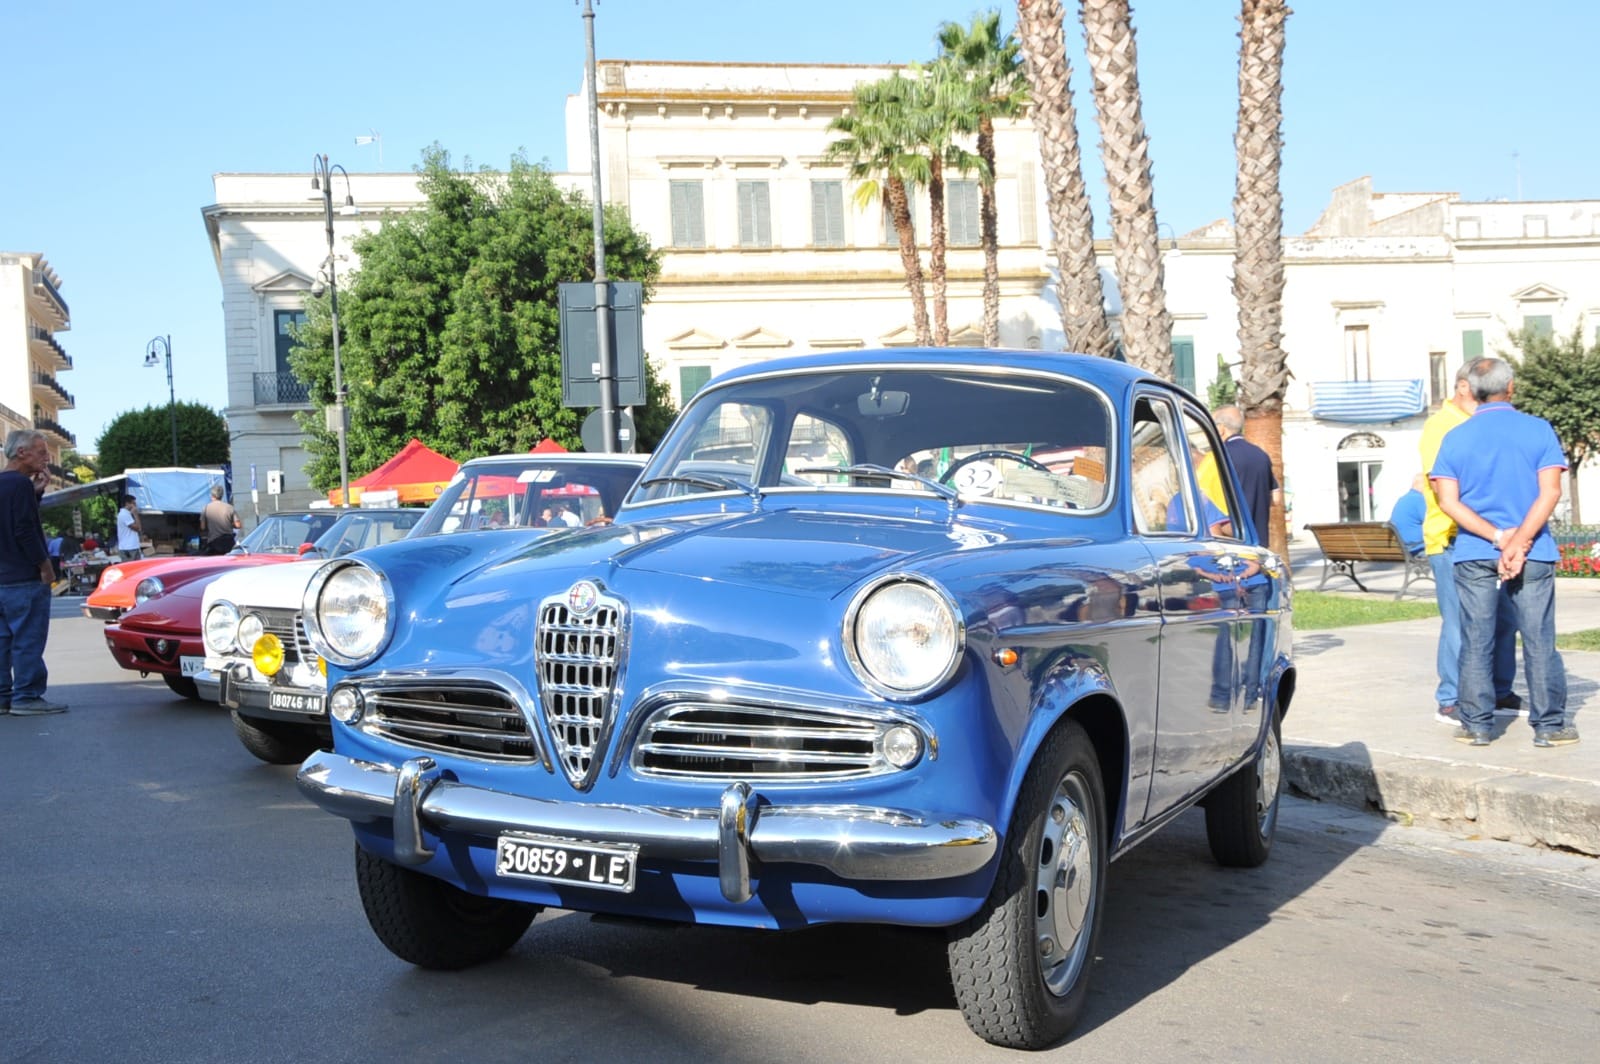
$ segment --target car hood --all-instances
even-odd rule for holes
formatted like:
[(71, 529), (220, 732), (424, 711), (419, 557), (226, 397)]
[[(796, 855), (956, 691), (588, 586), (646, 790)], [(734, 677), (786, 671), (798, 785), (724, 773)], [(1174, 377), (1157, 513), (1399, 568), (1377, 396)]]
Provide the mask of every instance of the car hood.
[(137, 562), (119, 563), (114, 567), (122, 570), (123, 577), (109, 586), (98, 587), (85, 601), (91, 606), (119, 606), (124, 608), (133, 607), (137, 585), (144, 579), (157, 577), (170, 588), (193, 581), (207, 579), (238, 568), (287, 563), (295, 560), (293, 556), (264, 554), (242, 554), (210, 557), (177, 557), (169, 559), (145, 559)]
[(305, 589), (312, 576), (325, 562), (321, 560), (312, 560), (234, 570), (223, 574), (209, 584), (207, 590), (207, 601), (227, 600), (237, 606), (276, 609), (299, 609)]
[(201, 606), (205, 589), (212, 581), (204, 579), (195, 579), (172, 590), (135, 606), (122, 615), (118, 622), (123, 628), (151, 629), (166, 632), (198, 632), (200, 628)]

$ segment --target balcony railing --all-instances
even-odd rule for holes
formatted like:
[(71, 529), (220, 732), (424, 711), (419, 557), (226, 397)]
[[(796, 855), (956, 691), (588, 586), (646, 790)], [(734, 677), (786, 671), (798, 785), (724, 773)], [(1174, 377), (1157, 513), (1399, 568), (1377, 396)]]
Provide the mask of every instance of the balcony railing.
[(288, 372), (254, 373), (254, 388), (255, 402), (256, 406), (284, 404), (310, 405), (309, 386)]
[(1427, 405), (1425, 382), (1420, 379), (1315, 382), (1311, 384), (1311, 413), (1319, 419), (1338, 422), (1363, 423), (1392, 422), (1423, 412)]
[(58, 368), (71, 369), (73, 365), (72, 359), (67, 354), (59, 343), (48, 330), (34, 326), (30, 328), (32, 337), (46, 346), (58, 360), (59, 364)]
[(47, 417), (35, 417), (34, 426), (37, 430), (54, 434), (71, 446), (76, 447), (76, 439), (74, 435), (54, 420)]
[(66, 409), (75, 407), (74, 397), (58, 383), (57, 379), (51, 374), (36, 370), (34, 376), (34, 382), (57, 397), (58, 404), (61, 408)]
[(55, 286), (49, 279), (47, 275), (41, 272), (33, 272), (33, 279), (36, 286), (43, 290), (46, 295), (57, 304), (60, 309), (63, 318), (70, 319), (70, 312), (67, 304)]

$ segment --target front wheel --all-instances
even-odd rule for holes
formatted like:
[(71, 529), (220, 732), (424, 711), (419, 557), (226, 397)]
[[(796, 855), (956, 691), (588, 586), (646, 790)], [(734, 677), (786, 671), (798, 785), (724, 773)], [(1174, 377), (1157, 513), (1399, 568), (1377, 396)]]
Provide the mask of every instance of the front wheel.
[(1006, 837), (994, 884), (979, 913), (951, 930), (947, 953), (955, 994), (969, 1028), (988, 1042), (1011, 1048), (1040, 1049), (1059, 1041), (1069, 1032), (1083, 1010), (1100, 926), (1106, 864), (1106, 820), (1104, 794), (1098, 759), (1088, 736), (1074, 721), (1063, 720), (1043, 744), (1025, 778)]
[(356, 846), (356, 871), (359, 894), (370, 925), (382, 944), (402, 960), (426, 969), (456, 970), (490, 960), (509, 950), (524, 934), (541, 907), (470, 894), (450, 884), (373, 856)]
[(1281, 787), (1282, 759), (1280, 720), (1275, 713), (1262, 752), (1253, 763), (1241, 767), (1205, 799), (1205, 818), (1208, 840), (1216, 862), (1227, 867), (1257, 867), (1268, 859), (1274, 839)]
[(231, 716), (235, 732), (242, 744), (252, 755), (269, 764), (299, 764), (320, 747), (319, 736), (312, 727), (274, 721), (259, 721), (248, 718), (233, 710)]

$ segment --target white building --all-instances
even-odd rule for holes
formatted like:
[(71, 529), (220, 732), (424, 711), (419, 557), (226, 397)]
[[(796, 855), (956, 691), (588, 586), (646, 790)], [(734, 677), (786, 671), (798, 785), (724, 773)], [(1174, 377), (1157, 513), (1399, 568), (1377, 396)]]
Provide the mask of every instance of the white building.
[[(645, 349), (680, 404), (716, 372), (783, 354), (912, 343), (910, 305), (894, 237), (876, 202), (860, 210), (843, 168), (825, 163), (829, 121), (849, 107), (851, 85), (889, 74), (889, 67), (603, 62), (598, 67), (602, 184), (607, 201), (624, 206), (663, 256), (663, 273), (643, 316)], [(1455, 194), (1380, 194), (1364, 179), (1340, 187), (1314, 228), (1285, 242), (1284, 342), (1293, 374), (1285, 415), (1285, 483), (1292, 501), (1291, 532), (1308, 522), (1384, 518), (1418, 469), (1417, 442), (1425, 415), (1445, 395), (1460, 360), (1509, 348), (1508, 337), (1527, 323), (1562, 333), (1600, 323), (1600, 202), (1464, 204)], [(305, 175), (220, 175), (215, 176), (216, 204), (203, 210), (222, 282), (236, 481), (243, 485), (252, 465), (286, 472), (285, 506), (311, 501), (294, 411), (311, 409), (288, 370), (286, 323), (294, 320), (328, 253), (321, 200)], [(1048, 297), (1048, 233), (1034, 132), (1026, 118), (997, 129), (1002, 345), (1019, 348), (1058, 347), (1061, 326)], [(1232, 227), (1220, 221), (1171, 241), (1165, 271), (1179, 381), (1204, 395), (1220, 357), (1237, 362)], [(951, 342), (980, 344), (981, 273), (975, 184), (956, 177), (949, 188)], [(336, 219), (340, 277), (352, 269), (348, 239), (387, 209), (407, 209), (421, 200), (410, 174), (355, 174), (349, 180), (362, 216)], [(568, 171), (557, 180), (586, 194), (591, 187), (586, 96), (580, 92), (567, 100)], [(918, 241), (927, 241), (927, 203), (918, 196)]]
[(59, 292), (61, 281), (40, 253), (0, 253), (0, 439), (11, 430), (27, 428), (42, 430), (48, 441), (51, 463), (59, 477), (62, 451), (76, 447), (76, 438), (59, 423), (60, 412), (74, 408), (74, 398), (59, 382), (55, 373), (72, 369), (73, 362), (54, 334), (70, 330), (70, 310)]

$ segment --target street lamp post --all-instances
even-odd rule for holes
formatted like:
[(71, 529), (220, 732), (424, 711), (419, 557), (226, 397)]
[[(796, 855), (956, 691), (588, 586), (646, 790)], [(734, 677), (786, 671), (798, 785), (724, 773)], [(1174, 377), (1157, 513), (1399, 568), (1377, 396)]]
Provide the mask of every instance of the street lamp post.
[(347, 441), (348, 419), (341, 361), (336, 278), (336, 263), (332, 182), (333, 170), (344, 174), (347, 192), (340, 214), (358, 214), (349, 186), (349, 173), (339, 164), (330, 165), (327, 154), (314, 155), (313, 189), (320, 191), (324, 207), (328, 254), (325, 266), (330, 305), (334, 378), (334, 404), (331, 421), (337, 438), (342, 506), (349, 506), (349, 475)]
[(169, 417), (171, 430), (172, 464), (176, 467), (179, 463), (178, 438), (177, 431), (171, 343), (169, 336), (156, 336), (147, 345), (144, 364), (147, 368), (159, 365), (164, 355), (167, 379), (169, 386)]

